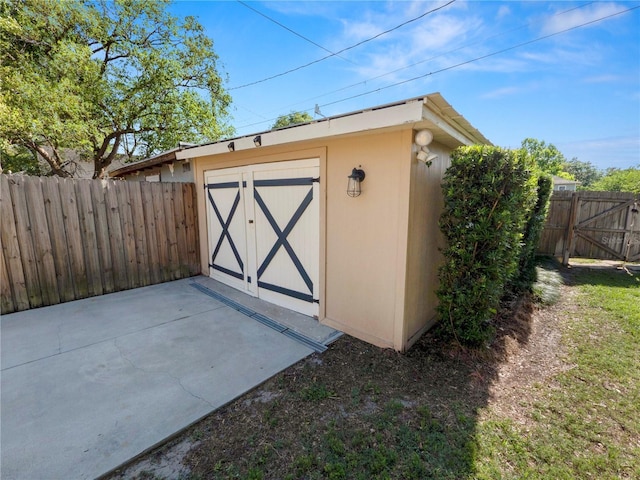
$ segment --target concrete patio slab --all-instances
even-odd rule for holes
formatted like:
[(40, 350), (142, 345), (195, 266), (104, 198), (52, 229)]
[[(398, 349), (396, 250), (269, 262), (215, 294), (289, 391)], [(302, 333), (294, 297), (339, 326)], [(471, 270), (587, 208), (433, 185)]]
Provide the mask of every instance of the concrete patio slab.
[(1, 475), (3, 479), (90, 479), (103, 475), (182, 430), (211, 412), (313, 352), (311, 348), (256, 321), (193, 287), (193, 278), (2, 316), (0, 327), (2, 354), (1, 391)]

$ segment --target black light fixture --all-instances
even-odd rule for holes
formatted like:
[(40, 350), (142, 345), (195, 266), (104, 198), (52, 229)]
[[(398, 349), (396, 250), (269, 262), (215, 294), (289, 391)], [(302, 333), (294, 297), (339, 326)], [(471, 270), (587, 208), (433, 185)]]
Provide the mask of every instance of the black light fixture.
[(360, 184), (365, 178), (365, 172), (361, 169), (357, 168), (353, 168), (352, 173), (348, 177), (348, 185), (347, 192), (348, 196), (353, 197), (358, 197), (361, 193), (361, 188)]
[(235, 145), (233, 141), (231, 142), (227, 145), (228, 150), (231, 152), (233, 152), (235, 149)]
[(262, 136), (258, 135), (253, 139), (254, 144), (256, 147), (260, 147), (261, 145), (261, 137)]

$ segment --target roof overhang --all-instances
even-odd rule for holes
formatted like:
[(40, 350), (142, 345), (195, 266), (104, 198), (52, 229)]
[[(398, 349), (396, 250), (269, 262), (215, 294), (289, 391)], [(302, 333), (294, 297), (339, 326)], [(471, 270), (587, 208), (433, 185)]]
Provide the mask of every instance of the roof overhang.
[[(175, 159), (188, 159), (225, 153), (229, 153), (228, 144), (232, 140), (236, 151), (260, 148), (339, 136), (359, 134), (377, 130), (402, 129), (408, 126), (416, 130), (425, 129), (431, 130), (435, 141), (452, 148), (464, 145), (481, 144), (492, 144), (461, 115), (438, 93), (434, 93), (400, 102), (380, 106), (274, 130), (266, 131), (187, 148), (175, 152)], [(253, 140), (257, 135), (261, 135), (261, 147), (256, 147)]]
[(142, 160), (127, 164), (121, 167), (108, 172), (110, 177), (117, 177), (131, 173), (139, 172), (139, 171), (152, 169), (163, 165), (172, 163), (176, 161), (176, 153), (189, 146), (193, 146), (194, 145), (181, 143), (179, 147), (169, 150), (160, 153)]

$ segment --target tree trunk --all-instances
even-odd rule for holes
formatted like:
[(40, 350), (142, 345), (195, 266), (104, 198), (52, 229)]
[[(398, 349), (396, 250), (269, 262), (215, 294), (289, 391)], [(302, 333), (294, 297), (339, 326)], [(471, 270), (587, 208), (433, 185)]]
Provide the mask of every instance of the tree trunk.
[[(117, 153), (121, 140), (121, 133), (110, 135), (104, 139), (102, 145), (94, 154), (94, 168), (93, 179), (104, 178), (108, 178), (107, 168), (110, 166)], [(111, 146), (111, 140), (115, 140)], [(110, 151), (107, 155), (107, 151), (110, 147)]]

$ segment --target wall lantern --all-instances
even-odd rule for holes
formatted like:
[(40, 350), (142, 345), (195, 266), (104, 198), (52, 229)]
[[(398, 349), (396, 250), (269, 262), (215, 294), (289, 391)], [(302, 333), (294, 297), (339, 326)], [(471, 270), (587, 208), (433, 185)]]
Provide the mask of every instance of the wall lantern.
[(365, 178), (365, 172), (362, 170), (357, 168), (353, 168), (352, 173), (348, 177), (348, 185), (347, 192), (348, 196), (353, 197), (358, 197), (361, 193), (361, 188), (360, 184)]
[(418, 148), (417, 157), (418, 160), (424, 162), (427, 166), (431, 165), (432, 161), (438, 158), (438, 155), (431, 152), (428, 146), (433, 140), (433, 134), (428, 130), (424, 129), (419, 131), (415, 134), (414, 141)]
[(230, 142), (227, 146), (227, 147), (229, 151), (229, 152), (233, 152), (235, 150), (235, 146), (234, 142)]
[(262, 136), (258, 135), (253, 139), (254, 144), (256, 147), (260, 147), (261, 145), (261, 137)]

